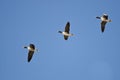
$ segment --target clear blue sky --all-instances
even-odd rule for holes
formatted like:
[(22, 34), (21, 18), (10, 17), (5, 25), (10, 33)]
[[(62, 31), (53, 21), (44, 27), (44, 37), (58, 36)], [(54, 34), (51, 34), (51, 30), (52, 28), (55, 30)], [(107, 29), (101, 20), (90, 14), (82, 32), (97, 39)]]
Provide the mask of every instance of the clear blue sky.
[[(0, 80), (120, 80), (120, 19), (119, 21), (120, 15), (120, 11), (119, 6), (120, 1), (118, 0), (61, 0), (0, 0), (0, 46), (1, 53), (0, 60)], [(107, 13), (112, 21), (106, 25), (105, 33), (101, 33), (100, 25), (100, 21), (95, 18), (96, 16), (100, 16), (104, 13)], [(22, 47), (31, 43), (35, 44), (39, 51), (35, 53), (30, 63), (27, 62), (27, 50)], [(66, 41), (64, 40), (62, 35), (57, 32), (60, 30), (64, 30), (64, 26), (68, 20), (71, 24), (71, 28), (70, 32), (76, 36), (71, 37)]]

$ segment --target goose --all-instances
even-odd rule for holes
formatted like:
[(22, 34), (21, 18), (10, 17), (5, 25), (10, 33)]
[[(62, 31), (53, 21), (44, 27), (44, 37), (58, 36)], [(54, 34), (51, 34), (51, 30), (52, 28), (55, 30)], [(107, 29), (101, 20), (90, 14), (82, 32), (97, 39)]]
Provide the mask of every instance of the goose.
[(58, 31), (58, 33), (62, 33), (60, 34), (64, 35), (64, 39), (67, 40), (68, 40), (69, 35), (70, 36), (73, 36), (73, 34), (69, 33), (70, 29), (70, 22), (67, 22), (65, 28), (65, 30), (63, 31)]
[(104, 32), (106, 23), (108, 22), (112, 22), (110, 21), (112, 20), (108, 19), (108, 15), (107, 14), (103, 14), (101, 17), (97, 16), (96, 18), (101, 20), (101, 31)]
[(34, 53), (37, 49), (35, 49), (35, 45), (33, 44), (29, 44), (29, 46), (24, 46), (25, 49), (28, 49), (28, 62), (30, 62)]

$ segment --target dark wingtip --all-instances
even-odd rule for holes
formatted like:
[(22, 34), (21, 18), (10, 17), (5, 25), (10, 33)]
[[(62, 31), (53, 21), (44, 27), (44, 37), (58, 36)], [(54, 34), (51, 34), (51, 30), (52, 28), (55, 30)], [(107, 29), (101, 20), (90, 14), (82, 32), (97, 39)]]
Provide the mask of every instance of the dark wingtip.
[(104, 31), (102, 28), (101, 32), (103, 33)]
[(68, 20), (67, 23), (70, 23)]
[(70, 25), (70, 22), (68, 20), (67, 24)]
[(28, 62), (32, 61), (31, 60), (31, 58), (28, 58)]
[(68, 39), (69, 38), (65, 38), (63, 39), (67, 41)]
[(30, 61), (31, 60), (28, 60), (28, 64)]

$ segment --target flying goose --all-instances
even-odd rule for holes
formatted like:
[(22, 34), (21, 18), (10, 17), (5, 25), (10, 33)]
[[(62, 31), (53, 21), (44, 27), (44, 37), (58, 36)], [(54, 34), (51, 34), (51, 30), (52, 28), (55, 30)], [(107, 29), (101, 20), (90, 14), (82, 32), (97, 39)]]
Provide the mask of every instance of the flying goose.
[(70, 29), (70, 22), (67, 22), (66, 27), (65, 25), (65, 30), (63, 31), (58, 31), (58, 33), (62, 33), (60, 34), (64, 35), (64, 39), (67, 40), (69, 36), (73, 36), (74, 35), (69, 33)]
[(23, 47), (29, 50), (28, 55), (28, 62), (30, 62), (35, 51), (36, 51), (35, 46), (34, 44), (30, 44), (29, 46), (25, 46)]
[(101, 31), (104, 32), (106, 23), (108, 22), (112, 22), (110, 21), (112, 20), (108, 19), (108, 15), (107, 14), (103, 14), (103, 16), (99, 17), (97, 16), (96, 18), (101, 20)]

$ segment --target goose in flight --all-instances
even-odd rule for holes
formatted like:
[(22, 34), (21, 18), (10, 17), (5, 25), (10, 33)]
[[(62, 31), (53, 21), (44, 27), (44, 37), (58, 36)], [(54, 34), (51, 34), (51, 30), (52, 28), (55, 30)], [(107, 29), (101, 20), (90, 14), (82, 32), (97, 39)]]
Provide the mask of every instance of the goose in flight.
[(112, 20), (108, 19), (108, 15), (107, 14), (103, 14), (103, 16), (99, 17), (97, 16), (96, 18), (101, 20), (101, 31), (104, 32), (106, 23), (108, 22), (112, 22), (110, 21)]
[(29, 46), (24, 46), (24, 48), (28, 49), (28, 62), (30, 62), (32, 58), (35, 51), (36, 51), (35, 46), (34, 44), (30, 44)]
[(65, 30), (63, 31), (58, 31), (58, 33), (62, 33), (60, 34), (64, 35), (64, 39), (67, 40), (69, 36), (73, 36), (73, 34), (69, 33), (70, 29), (70, 22), (67, 22), (66, 27), (65, 25)]

